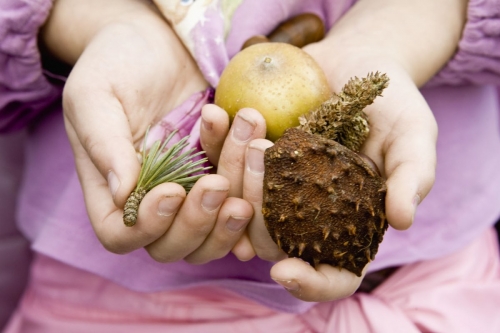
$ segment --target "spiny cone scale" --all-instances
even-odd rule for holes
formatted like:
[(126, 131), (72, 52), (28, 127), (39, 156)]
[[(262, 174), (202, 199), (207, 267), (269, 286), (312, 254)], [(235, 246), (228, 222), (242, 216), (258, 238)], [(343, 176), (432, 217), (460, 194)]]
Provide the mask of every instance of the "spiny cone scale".
[(264, 159), (265, 165), (263, 206), (262, 210), (269, 233), (278, 246), (292, 257), (299, 257), (315, 266), (324, 263), (349, 270), (359, 277), (366, 264), (374, 258), (388, 225), (385, 215), (385, 205), (386, 187), (385, 182), (378, 172), (357, 153), (334, 141), (296, 128), (285, 130), (284, 134), (273, 146), (266, 150)]

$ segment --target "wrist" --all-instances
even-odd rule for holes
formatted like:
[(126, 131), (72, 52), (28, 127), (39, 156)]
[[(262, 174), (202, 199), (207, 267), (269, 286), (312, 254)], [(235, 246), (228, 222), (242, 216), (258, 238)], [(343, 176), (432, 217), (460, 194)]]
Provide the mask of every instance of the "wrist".
[(94, 38), (109, 27), (118, 26), (133, 28), (140, 32), (151, 31), (152, 37), (163, 30), (171, 30), (168, 25), (157, 12), (156, 8), (147, 1), (137, 0), (109, 0), (105, 1), (91, 0), (83, 2), (75, 0), (56, 0), (49, 17), (40, 32), (40, 40), (47, 51), (60, 60), (69, 64), (73, 65)]
[[(419, 90), (419, 88), (415, 80), (404, 67), (396, 59), (383, 55), (371, 55), (367, 57), (362, 53), (347, 53), (344, 51), (340, 54), (333, 55), (325, 51), (321, 45), (316, 44), (312, 44), (304, 49), (318, 62), (327, 76), (328, 82), (333, 92), (339, 93), (352, 77), (364, 78), (370, 73), (380, 72), (386, 74), (389, 78), (389, 84), (383, 93), (383, 98), (377, 98), (373, 104), (366, 107), (364, 110), (369, 117), (376, 113), (384, 113), (388, 110), (393, 110), (396, 105), (398, 110), (429, 110), (427, 105)], [(428, 122), (433, 122), (431, 113), (421, 116), (430, 121)], [(380, 122), (377, 126), (381, 126)]]
[(335, 69), (335, 73), (348, 70), (349, 65), (353, 70), (350, 76), (367, 74), (362, 71), (388, 71), (384, 67), (398, 67), (406, 71), (416, 85), (421, 86), (443, 67), (455, 52), (465, 23), (467, 0), (445, 0), (441, 1), (427, 0), (416, 1), (410, 0), (373, 0), (369, 1), (358, 1), (327, 34), (326, 38), (310, 49), (319, 48), (322, 53), (329, 57), (329, 66)]
[(345, 49), (336, 52), (327, 45), (323, 45), (320, 43), (307, 45), (304, 50), (312, 56), (324, 71), (332, 91), (339, 92), (343, 87), (351, 78), (356, 77), (360, 78), (365, 77), (370, 73), (378, 72), (387, 74), (391, 81), (404, 81), (415, 86), (414, 80), (401, 63), (396, 59), (391, 56), (383, 54), (377, 54), (370, 50), (371, 54), (369, 56), (368, 50), (361, 50), (360, 48), (352, 49)]

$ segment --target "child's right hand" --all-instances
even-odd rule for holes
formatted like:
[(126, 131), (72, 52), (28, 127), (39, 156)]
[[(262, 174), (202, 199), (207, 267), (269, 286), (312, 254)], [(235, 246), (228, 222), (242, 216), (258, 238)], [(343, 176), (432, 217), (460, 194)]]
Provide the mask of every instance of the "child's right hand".
[[(255, 212), (246, 234), (233, 249), (233, 253), (242, 260), (247, 260), (255, 255), (265, 260), (277, 261), (270, 273), (271, 277), (286, 288), (293, 296), (306, 301), (329, 301), (348, 296), (356, 291), (366, 271), (367, 265), (361, 278), (348, 271), (325, 264), (313, 267), (298, 258), (287, 258), (286, 254), (278, 248), (267, 231), (262, 213), (264, 166), (264, 151), (274, 143), (264, 139), (263, 130), (266, 124), (258, 111), (251, 109), (242, 109), (237, 114), (228, 135), (227, 130), (223, 125), (213, 126), (209, 132), (205, 127), (201, 132), (202, 144), (209, 157), (214, 163), (218, 163), (218, 173), (231, 180), (231, 194), (240, 196), (252, 204)], [(391, 83), (384, 93), (384, 97), (377, 98), (368, 111), (371, 131), (362, 152), (374, 160), (387, 180), (386, 212), (390, 226), (399, 229), (406, 229), (411, 225), (417, 202), (412, 199), (418, 195), (423, 199), (433, 185), (435, 161), (435, 146), (437, 130), (431, 111), (413, 82), (401, 67), (393, 66), (388, 74), (391, 78)], [(227, 116), (224, 110), (214, 105), (204, 106), (202, 117), (206, 122), (222, 124), (228, 124), (217, 120)], [(246, 143), (238, 143), (233, 137), (241, 123), (246, 123), (248, 132), (249, 124), (253, 124), (254, 131)], [(324, 52), (323, 46), (318, 45), (316, 49), (308, 49), (325, 70), (329, 69), (328, 63), (321, 55), (330, 53)], [(352, 63), (351, 57), (344, 61), (345, 66), (355, 65), (350, 68), (359, 68), (362, 64)], [(387, 63), (372, 63), (375, 69), (382, 65), (388, 69)], [(329, 77), (334, 80), (335, 72), (327, 71)]]
[[(391, 81), (382, 98), (377, 98), (374, 104), (366, 109), (371, 127), (371, 131), (362, 151), (376, 163), (387, 181), (386, 213), (388, 222), (393, 228), (402, 230), (410, 227), (418, 204), (429, 192), (434, 182), (436, 158), (437, 126), (431, 111), (418, 89), (450, 58), (454, 51), (465, 19), (463, 15), (465, 0), (451, 0), (446, 3), (429, 0), (422, 1), (376, 0), (358, 2), (329, 33), (323, 41), (308, 46), (304, 49), (313, 56), (326, 73), (333, 91), (339, 91), (349, 78), (355, 76), (361, 77), (378, 70), (387, 73)], [(212, 161), (219, 163), (218, 172), (230, 179), (233, 193), (247, 199), (254, 207), (255, 214), (248, 228), (247, 235), (238, 242), (233, 251), (239, 258), (247, 260), (254, 254), (265, 260), (280, 261), (271, 269), (271, 277), (288, 289), (293, 296), (306, 301), (330, 301), (350, 295), (357, 289), (362, 279), (347, 271), (323, 264), (319, 265), (316, 269), (299, 259), (289, 258), (275, 245), (266, 229), (261, 212), (264, 164), (263, 151), (273, 143), (262, 139), (249, 141), (244, 145), (235, 145), (230, 136), (224, 137), (228, 130), (214, 127), (210, 133), (202, 129), (202, 143)], [(206, 106), (201, 116), (206, 120), (221, 118), (224, 111), (215, 106)], [(234, 125), (241, 114), (250, 123), (258, 124), (260, 118), (257, 111), (246, 109), (236, 115)], [(224, 166), (236, 155), (240, 157), (237, 168)], [(426, 17), (426, 23), (422, 26), (420, 19)]]
[(85, 1), (59, 0), (55, 4), (49, 20), (43, 31), (44, 40), (52, 53), (67, 62), (75, 65), (66, 83), (63, 96), (64, 116), (67, 131), (75, 157), (75, 163), (83, 191), (89, 217), (98, 238), (107, 249), (116, 253), (123, 253), (144, 247), (156, 261), (169, 262), (185, 259), (193, 263), (202, 263), (225, 256), (241, 236), (253, 212), (251, 205), (239, 198), (228, 198), (229, 181), (220, 175), (208, 175), (199, 180), (187, 196), (180, 185), (173, 183), (159, 185), (147, 194), (140, 205), (138, 222), (132, 229), (124, 226), (122, 212), (125, 201), (136, 185), (140, 168), (136, 151), (148, 126), (157, 122), (169, 111), (196, 92), (204, 90), (207, 85), (193, 60), (162, 17), (146, 1), (130, 0)]

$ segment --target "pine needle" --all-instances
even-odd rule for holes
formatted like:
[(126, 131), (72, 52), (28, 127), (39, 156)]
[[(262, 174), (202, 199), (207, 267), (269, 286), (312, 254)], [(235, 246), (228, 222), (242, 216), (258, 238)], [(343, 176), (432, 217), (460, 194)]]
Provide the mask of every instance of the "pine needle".
[(154, 142), (148, 152), (146, 148), (147, 137), (149, 132), (149, 128), (146, 133), (142, 150), (142, 164), (138, 182), (136, 187), (127, 200), (124, 209), (123, 218), (125, 226), (132, 226), (136, 224), (137, 220), (139, 206), (146, 193), (155, 187), (163, 183), (169, 182), (173, 182), (183, 186), (187, 193), (190, 191), (196, 182), (198, 180), (205, 175), (204, 171), (211, 169), (211, 166), (202, 166), (209, 160), (205, 157), (195, 160), (194, 159), (204, 154), (204, 151), (198, 151), (194, 148), (182, 152), (188, 145), (189, 136), (185, 136), (178, 142), (166, 148), (170, 141), (177, 132), (177, 130), (173, 131), (165, 140), (159, 140)]

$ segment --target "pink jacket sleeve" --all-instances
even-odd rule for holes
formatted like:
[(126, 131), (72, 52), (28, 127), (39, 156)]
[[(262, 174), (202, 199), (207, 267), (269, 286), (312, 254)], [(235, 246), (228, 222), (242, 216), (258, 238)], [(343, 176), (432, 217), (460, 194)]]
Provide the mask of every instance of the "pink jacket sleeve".
[(455, 55), (435, 77), (429, 83), (429, 85), (439, 85), (448, 84), (452, 85), (473, 84), (487, 84), (500, 85), (500, 0), (470, 0), (468, 7), (467, 20), (459, 46)]
[(38, 31), (48, 16), (53, 0), (0, 0), (0, 132), (6, 132), (15, 130), (25, 126), (59, 98), (61, 93), (61, 86), (50, 83), (42, 68), (37, 42)]

